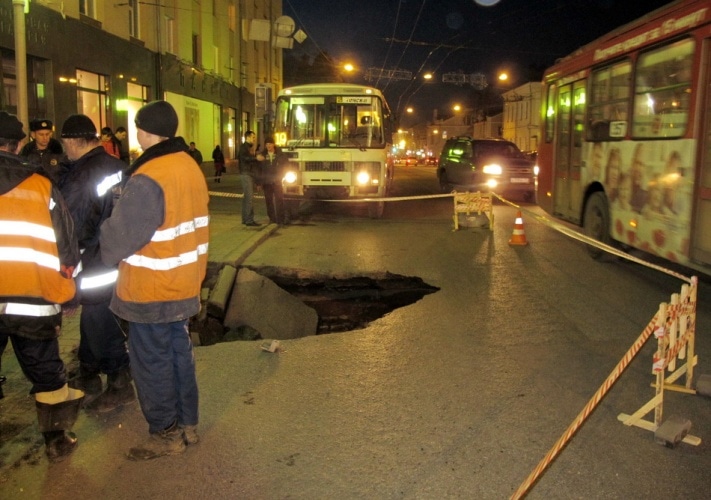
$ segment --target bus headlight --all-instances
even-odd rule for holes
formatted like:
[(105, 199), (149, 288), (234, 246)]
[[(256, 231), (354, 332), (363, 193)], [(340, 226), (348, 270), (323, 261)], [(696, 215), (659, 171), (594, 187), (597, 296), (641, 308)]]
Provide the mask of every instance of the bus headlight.
[(289, 184), (294, 184), (297, 180), (297, 176), (296, 172), (292, 171), (287, 171), (284, 176), (283, 181), (284, 183)]
[(358, 184), (362, 186), (368, 185), (370, 182), (370, 175), (367, 171), (362, 171), (357, 174), (356, 179)]
[(500, 165), (496, 164), (488, 164), (483, 167), (483, 173), (491, 175), (501, 175), (503, 171), (502, 167)]

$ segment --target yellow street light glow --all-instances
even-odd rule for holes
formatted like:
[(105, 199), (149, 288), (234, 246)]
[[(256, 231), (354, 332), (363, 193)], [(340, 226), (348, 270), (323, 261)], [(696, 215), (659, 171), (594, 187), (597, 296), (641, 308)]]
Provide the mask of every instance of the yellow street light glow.
[(498, 79), (503, 82), (508, 80), (508, 74), (504, 72), (499, 74)]
[(423, 78), (426, 80), (431, 80), (433, 77), (432, 73), (428, 73), (430, 72), (423, 74)]
[(350, 72), (354, 70), (355, 69), (354, 65), (350, 63), (345, 63), (343, 67), (345, 71)]
[(455, 104), (453, 107), (454, 111), (459, 111), (461, 110), (461, 106), (459, 104)]
[(412, 107), (409, 107), (406, 109), (407, 113), (413, 113), (413, 111), (414, 111)]

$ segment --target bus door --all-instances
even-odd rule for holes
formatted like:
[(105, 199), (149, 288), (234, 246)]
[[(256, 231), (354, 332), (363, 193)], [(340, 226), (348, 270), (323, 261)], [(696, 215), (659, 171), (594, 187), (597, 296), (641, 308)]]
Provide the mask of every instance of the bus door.
[[(696, 262), (711, 265), (711, 210), (711, 64), (706, 64), (706, 74), (700, 87), (706, 95), (700, 95), (698, 101), (703, 105), (703, 129), (698, 136), (700, 145), (698, 153), (699, 160), (698, 179), (694, 201), (695, 207), (693, 219), (693, 230), (691, 235), (690, 258)], [(711, 60), (711, 40), (706, 39), (704, 50), (704, 59)]]
[(581, 80), (571, 84), (561, 86), (558, 92), (556, 137), (554, 141), (556, 145), (555, 154), (554, 207), (554, 213), (565, 219), (580, 223), (581, 218), (582, 189), (581, 180), (581, 167), (582, 149), (584, 134), (585, 94), (586, 80)]

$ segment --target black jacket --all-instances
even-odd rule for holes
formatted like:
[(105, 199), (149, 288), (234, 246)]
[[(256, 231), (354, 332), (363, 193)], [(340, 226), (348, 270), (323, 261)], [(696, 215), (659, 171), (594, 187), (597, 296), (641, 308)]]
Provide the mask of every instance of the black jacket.
[(111, 300), (114, 282), (106, 283), (100, 286), (89, 286), (89, 280), (83, 280), (109, 274), (116, 269), (102, 264), (99, 242), (99, 227), (110, 215), (114, 205), (121, 192), (123, 169), (127, 167), (123, 161), (108, 154), (100, 144), (77, 160), (63, 164), (59, 184), (60, 188), (74, 221), (76, 235), (82, 252), (81, 263), (81, 271), (77, 277), (77, 293), (82, 304), (94, 304)]
[(266, 148), (261, 152), (265, 159), (262, 163), (261, 169), (262, 181), (265, 184), (271, 184), (280, 183), (284, 175), (285, 168), (288, 161), (287, 157), (280, 148), (275, 146), (275, 152), (274, 157), (270, 159), (268, 150)]
[(238, 153), (239, 171), (240, 174), (246, 174), (257, 178), (259, 175), (260, 162), (252, 152), (251, 153), (253, 145), (245, 142), (240, 145)]
[(58, 182), (61, 168), (61, 163), (65, 160), (65, 156), (62, 145), (57, 139), (51, 138), (46, 149), (42, 150), (37, 149), (36, 141), (31, 141), (26, 144), (20, 152), (20, 156), (28, 161), (29, 163), (42, 166), (53, 181)]

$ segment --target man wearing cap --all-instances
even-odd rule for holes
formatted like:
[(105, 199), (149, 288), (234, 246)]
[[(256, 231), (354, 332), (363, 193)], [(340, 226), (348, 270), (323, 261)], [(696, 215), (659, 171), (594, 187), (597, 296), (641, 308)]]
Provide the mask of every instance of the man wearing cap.
[(82, 391), (69, 388), (66, 382), (65, 366), (60, 356), (57, 338), (60, 333), (62, 321), (62, 304), (72, 300), (76, 292), (72, 272), (79, 262), (79, 251), (74, 234), (71, 216), (58, 189), (41, 171), (40, 167), (26, 164), (18, 155), (21, 142), (25, 137), (20, 121), (13, 115), (0, 110), (0, 276), (0, 337), (9, 338), (21, 369), (32, 384), (31, 394), (35, 396), (39, 428), (44, 437), (47, 457), (53, 462), (70, 455), (77, 445), (77, 438), (69, 432), (77, 418), (80, 405), (84, 395)]
[[(86, 409), (106, 412), (136, 400), (130, 372), (126, 335), (109, 307), (118, 272), (116, 265), (107, 266), (102, 262), (99, 241), (100, 226), (109, 216), (120, 193), (123, 170), (127, 165), (119, 159), (107, 154), (97, 136), (97, 129), (89, 116), (76, 114), (67, 118), (60, 131), (67, 157), (63, 165), (58, 184), (72, 215), (81, 253), (81, 266), (76, 278), (78, 290), (78, 300), (82, 307), (80, 315), (79, 375), (68, 382), (71, 386), (83, 390), (88, 396), (84, 405)], [(103, 393), (100, 373), (106, 374), (107, 386)]]
[(64, 154), (61, 143), (57, 140), (53, 138), (53, 124), (50, 120), (44, 119), (35, 119), (30, 122), (30, 135), (33, 140), (27, 143), (19, 154), (28, 161), (42, 166), (47, 172), (53, 180), (57, 181), (60, 169), (60, 163), (64, 156)]
[(289, 223), (290, 218), (285, 205), (282, 183), (288, 159), (276, 144), (273, 137), (267, 137), (265, 140), (265, 148), (261, 155), (266, 159), (262, 162), (262, 186), (264, 194), (267, 212), (270, 222), (274, 224), (284, 225)]
[(110, 309), (129, 322), (129, 350), (132, 371), (142, 411), (148, 423), (150, 436), (144, 443), (129, 450), (128, 459), (145, 460), (184, 452), (187, 444), (197, 443), (198, 393), (192, 345), (188, 329), (188, 320), (199, 312), (201, 285), (206, 273), (209, 237), (208, 192), (204, 175), (188, 153), (188, 147), (182, 137), (176, 137), (178, 118), (175, 109), (167, 101), (154, 101), (142, 107), (136, 114), (137, 139), (144, 152), (127, 170), (129, 177), (111, 216), (102, 226), (100, 239), (103, 259), (107, 265), (119, 264), (119, 275)]

